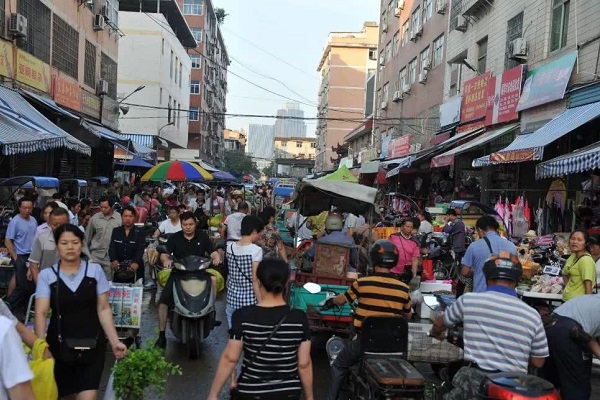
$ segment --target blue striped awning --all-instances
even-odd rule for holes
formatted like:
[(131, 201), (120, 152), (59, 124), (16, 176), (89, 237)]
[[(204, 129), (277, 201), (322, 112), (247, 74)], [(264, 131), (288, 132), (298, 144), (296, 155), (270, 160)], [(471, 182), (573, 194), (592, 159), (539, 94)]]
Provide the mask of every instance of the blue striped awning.
[(600, 101), (586, 105), (566, 110), (539, 129), (532, 133), (527, 135), (526, 140), (520, 139), (522, 134), (512, 143), (504, 149), (494, 153), (490, 156), (490, 160), (499, 163), (524, 162), (522, 161), (542, 160), (544, 147), (554, 141), (590, 121), (600, 116)]
[(7, 155), (25, 154), (40, 151), (46, 151), (58, 148), (66, 148), (87, 155), (91, 155), (91, 148), (67, 133), (42, 115), (15, 90), (0, 85), (0, 143), (2, 154)]
[(100, 137), (108, 140), (115, 145), (119, 146), (125, 150), (132, 150), (132, 145), (130, 140), (119, 133), (112, 130), (102, 125), (93, 122), (86, 119), (83, 123), (84, 127), (89, 130), (96, 135)]
[(150, 148), (154, 147), (154, 135), (142, 134), (137, 134), (123, 133), (121, 135), (129, 139), (134, 142), (138, 143), (147, 147), (148, 148)]
[(600, 167), (600, 141), (591, 145), (574, 151), (570, 153), (541, 163), (536, 166), (536, 179), (556, 177), (593, 170)]

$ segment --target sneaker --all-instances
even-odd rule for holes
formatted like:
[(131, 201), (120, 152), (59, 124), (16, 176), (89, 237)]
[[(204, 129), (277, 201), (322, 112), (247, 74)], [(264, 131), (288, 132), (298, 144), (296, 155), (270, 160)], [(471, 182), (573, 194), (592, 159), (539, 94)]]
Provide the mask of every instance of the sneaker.
[(157, 288), (156, 283), (153, 281), (149, 281), (144, 285), (144, 289), (150, 290), (155, 289)]
[(159, 336), (157, 340), (156, 341), (154, 346), (157, 347), (164, 349), (165, 349), (167, 344), (166, 337), (164, 336)]

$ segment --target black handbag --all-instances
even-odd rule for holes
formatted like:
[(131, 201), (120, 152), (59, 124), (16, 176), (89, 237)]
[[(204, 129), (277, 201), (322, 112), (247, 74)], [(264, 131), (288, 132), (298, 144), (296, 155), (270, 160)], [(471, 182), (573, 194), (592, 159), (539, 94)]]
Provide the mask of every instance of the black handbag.
[[(96, 360), (97, 354), (98, 336), (91, 338), (64, 338), (62, 332), (62, 316), (60, 312), (59, 297), (59, 291), (60, 281), (59, 283), (60, 260), (54, 273), (57, 275), (56, 290), (56, 309), (57, 319), (58, 339), (60, 359), (61, 361), (71, 363), (86, 364), (90, 364)], [(88, 262), (86, 259), (86, 272), (87, 270)]]
[[(246, 368), (252, 365), (255, 359), (260, 353), (264, 348), (268, 342), (272, 339), (274, 335), (279, 329), (290, 313), (288, 311), (276, 325), (273, 330), (257, 351), (252, 356), (248, 358), (248, 363), (246, 364)], [(240, 394), (237, 387), (231, 387), (229, 393), (229, 400), (240, 400), (241, 398)], [(244, 374), (245, 370), (243, 367), (242, 371), (238, 377), (238, 383)]]

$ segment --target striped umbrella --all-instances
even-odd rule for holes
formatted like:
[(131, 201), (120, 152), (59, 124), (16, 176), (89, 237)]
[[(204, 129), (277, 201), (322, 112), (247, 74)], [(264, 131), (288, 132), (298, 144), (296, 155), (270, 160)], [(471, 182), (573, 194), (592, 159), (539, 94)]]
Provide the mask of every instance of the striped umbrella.
[(197, 164), (183, 161), (176, 160), (159, 163), (142, 176), (141, 181), (161, 181), (168, 180), (175, 181), (198, 180), (212, 180), (213, 176), (207, 171)]

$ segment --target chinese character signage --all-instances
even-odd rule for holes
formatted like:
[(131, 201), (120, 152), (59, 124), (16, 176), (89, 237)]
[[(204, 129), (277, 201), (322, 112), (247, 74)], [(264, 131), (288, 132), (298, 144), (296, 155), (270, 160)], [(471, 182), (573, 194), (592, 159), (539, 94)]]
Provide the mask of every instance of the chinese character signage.
[(106, 95), (102, 96), (102, 108), (101, 123), (113, 129), (118, 130), (119, 103), (115, 100), (111, 98)]
[(568, 83), (577, 57), (577, 52), (572, 52), (547, 64), (530, 71), (524, 85), (521, 97), (516, 110), (520, 111), (558, 100), (563, 98)]
[(51, 79), (50, 66), (33, 56), (19, 49), (17, 50), (16, 73), (16, 80), (29, 86), (47, 93), (51, 93)]
[(113, 313), (115, 326), (122, 328), (140, 328), (141, 324), (142, 300), (143, 288), (139, 287), (132, 287), (126, 286), (114, 285), (110, 287), (109, 300)]
[(101, 99), (97, 96), (84, 90), (81, 90), (81, 112), (98, 120), (100, 119), (101, 103)]
[(511, 121), (518, 119), (517, 106), (519, 102), (521, 91), (523, 74), (525, 69), (524, 65), (519, 66), (507, 71), (498, 77), (492, 77), (488, 86), (488, 101), (485, 125), (491, 125)]
[(54, 78), (54, 99), (56, 103), (75, 111), (81, 111), (81, 89), (78, 83), (73, 79), (57, 75)]
[(14, 74), (13, 70), (14, 62), (14, 54), (13, 50), (12, 43), (4, 41), (5, 40), (0, 40), (0, 75), (3, 76), (8, 77), (12, 79)]
[(463, 93), (460, 118), (460, 123), (481, 119), (486, 116), (487, 102), (487, 96), (488, 94), (487, 87), (492, 75), (491, 70), (485, 73), (465, 82), (463, 89)]
[(407, 134), (390, 140), (388, 151), (388, 157), (392, 158), (397, 157), (407, 156), (410, 152), (410, 135)]

